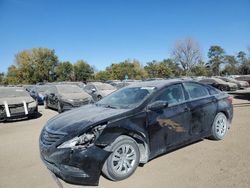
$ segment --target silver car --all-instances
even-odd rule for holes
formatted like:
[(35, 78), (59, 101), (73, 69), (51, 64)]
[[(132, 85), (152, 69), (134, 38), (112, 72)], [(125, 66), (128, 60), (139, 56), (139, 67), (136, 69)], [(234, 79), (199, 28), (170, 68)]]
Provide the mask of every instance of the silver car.
[(33, 99), (25, 89), (21, 87), (0, 87), (0, 121), (3, 121), (11, 119), (17, 119), (27, 117), (34, 117), (37, 115), (38, 111), (37, 103), (35, 99)]
[(92, 83), (88, 83), (84, 88), (84, 92), (85, 90), (88, 94), (92, 95), (93, 99), (96, 101), (100, 100), (101, 99), (107, 95), (115, 91), (116, 89), (116, 88), (109, 84), (100, 82), (90, 82)]

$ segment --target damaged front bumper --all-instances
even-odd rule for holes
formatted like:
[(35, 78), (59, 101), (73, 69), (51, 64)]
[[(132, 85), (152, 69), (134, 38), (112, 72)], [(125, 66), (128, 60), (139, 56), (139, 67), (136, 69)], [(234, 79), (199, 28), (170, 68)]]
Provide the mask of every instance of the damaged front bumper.
[(41, 158), (49, 170), (58, 177), (68, 183), (79, 185), (98, 185), (101, 172), (104, 163), (110, 154), (110, 152), (104, 150), (94, 145), (86, 149), (75, 149), (65, 148), (67, 149), (48, 148), (40, 142), (40, 146)]
[(32, 107), (28, 107), (28, 104), (25, 108), (23, 103), (19, 104), (12, 104), (7, 106), (5, 105), (1, 105), (0, 108), (0, 121), (3, 121), (16, 119), (28, 117), (33, 115), (37, 113), (38, 111), (38, 107), (36, 106)]

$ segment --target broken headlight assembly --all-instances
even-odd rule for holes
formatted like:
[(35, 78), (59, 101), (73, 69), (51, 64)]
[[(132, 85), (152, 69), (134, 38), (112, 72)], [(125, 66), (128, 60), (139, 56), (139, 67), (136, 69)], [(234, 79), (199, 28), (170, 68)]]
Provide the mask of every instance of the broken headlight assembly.
[(87, 148), (93, 145), (95, 140), (99, 137), (101, 133), (106, 126), (106, 124), (104, 125), (99, 125), (93, 128), (88, 132), (83, 134), (80, 136), (75, 137), (63, 143), (56, 148), (68, 148), (75, 149), (80, 148), (82, 149)]

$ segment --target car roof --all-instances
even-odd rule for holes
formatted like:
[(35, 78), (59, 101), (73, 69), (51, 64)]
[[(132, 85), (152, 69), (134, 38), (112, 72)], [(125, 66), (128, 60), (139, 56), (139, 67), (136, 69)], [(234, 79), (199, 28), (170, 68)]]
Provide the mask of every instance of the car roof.
[(100, 82), (90, 82), (86, 84), (89, 85), (110, 85), (112, 84)]
[(128, 86), (125, 87), (152, 87), (161, 88), (167, 85), (173, 84), (176, 83), (190, 82), (194, 82), (198, 83), (197, 81), (193, 80), (176, 79), (169, 79), (165, 80), (158, 80), (148, 81), (144, 81), (140, 82), (132, 83)]

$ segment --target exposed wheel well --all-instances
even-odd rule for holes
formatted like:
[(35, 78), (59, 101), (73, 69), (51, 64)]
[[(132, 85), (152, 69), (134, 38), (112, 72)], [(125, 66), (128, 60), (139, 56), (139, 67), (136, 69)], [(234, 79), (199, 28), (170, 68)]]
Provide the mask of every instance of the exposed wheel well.
[(149, 149), (148, 144), (143, 141), (140, 137), (139, 135), (135, 134), (129, 134), (125, 135), (121, 135), (115, 139), (122, 139), (128, 137), (134, 140), (136, 143), (139, 149), (140, 153), (140, 158), (139, 163), (144, 164), (148, 162), (149, 158)]

